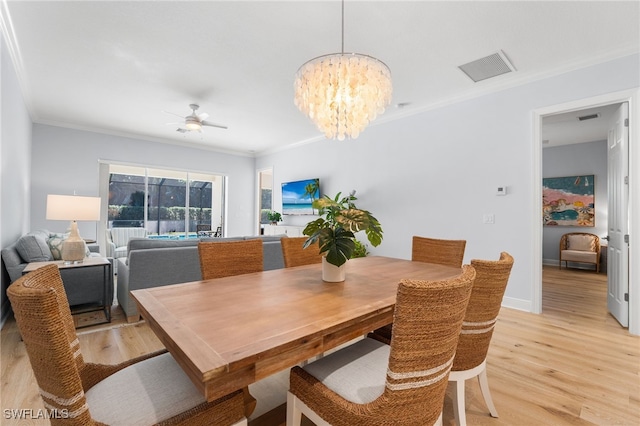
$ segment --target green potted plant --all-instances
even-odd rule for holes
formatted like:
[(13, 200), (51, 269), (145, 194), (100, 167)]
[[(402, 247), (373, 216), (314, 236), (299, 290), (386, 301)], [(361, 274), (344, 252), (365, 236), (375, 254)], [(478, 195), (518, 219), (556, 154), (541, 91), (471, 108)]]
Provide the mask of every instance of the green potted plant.
[[(353, 256), (356, 249), (355, 232), (364, 231), (370, 244), (375, 247), (381, 243), (383, 238), (383, 231), (379, 222), (369, 211), (357, 208), (354, 202), (356, 199), (354, 190), (349, 195), (342, 197), (340, 192), (333, 198), (325, 196), (313, 201), (313, 208), (318, 210), (321, 217), (307, 224), (303, 232), (308, 238), (304, 244), (305, 248), (317, 241), (320, 249), (320, 253), (324, 254), (323, 263), (323, 280), (328, 281), (344, 281), (344, 264)], [(337, 275), (333, 277), (328, 277), (333, 273)]]
[(367, 249), (367, 245), (363, 243), (356, 239), (355, 241), (354, 239), (355, 247), (355, 248), (351, 257), (353, 260), (353, 258), (366, 257), (369, 253)]
[(277, 222), (282, 221), (282, 214), (276, 211), (270, 211), (267, 213), (267, 217), (271, 224), (276, 225), (277, 225)]

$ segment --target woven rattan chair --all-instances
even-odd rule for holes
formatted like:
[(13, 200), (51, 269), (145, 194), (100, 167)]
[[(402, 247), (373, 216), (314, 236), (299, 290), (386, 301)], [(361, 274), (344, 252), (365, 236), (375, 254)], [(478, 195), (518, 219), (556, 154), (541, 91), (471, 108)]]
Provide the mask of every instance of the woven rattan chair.
[(465, 404), (465, 381), (474, 377), (478, 378), (482, 394), (492, 417), (498, 417), (497, 411), (493, 403), (489, 389), (486, 373), (486, 358), (495, 325), (514, 260), (508, 253), (502, 252), (498, 261), (481, 260), (471, 260), (471, 265), (476, 269), (476, 276), (457, 347), (452, 369), (448, 380), (455, 383), (454, 404), (454, 414), (458, 425), (466, 425)]
[[(263, 261), (264, 257), (262, 240), (258, 239), (252, 239), (250, 240), (210, 242), (200, 242), (198, 246), (201, 269), (201, 273), (203, 280), (227, 277), (263, 271)], [(255, 398), (249, 393), (249, 389), (246, 386), (243, 390), (244, 403), (246, 408), (245, 412), (248, 417), (254, 410), (257, 403)]]
[(319, 247), (317, 242), (304, 249), (303, 246), (308, 237), (294, 237), (292, 238), (286, 237), (281, 239), (281, 244), (285, 268), (320, 263), (322, 262), (322, 256), (319, 252)]
[(412, 242), (412, 260), (421, 262), (445, 265), (455, 267), (460, 267), (463, 261), (466, 244), (466, 240), (458, 240), (436, 239), (418, 236), (414, 236)]
[(565, 261), (565, 268), (568, 268), (568, 262), (586, 263), (595, 265), (595, 272), (599, 274), (600, 268), (601, 246), (599, 236), (589, 233), (576, 232), (562, 235), (559, 244), (559, 269), (562, 269), (562, 262)]
[(261, 239), (253, 239), (249, 240), (212, 242), (200, 242), (198, 246), (202, 276), (203, 280), (219, 278), (263, 271), (263, 244)]
[(474, 268), (467, 265), (460, 276), (449, 280), (437, 281), (403, 280), (399, 283), (394, 315), (394, 332), (390, 346), (368, 337), (303, 367), (295, 367), (291, 370), (287, 406), (287, 426), (300, 425), (302, 413), (317, 425), (351, 425), (425, 425), (441, 424), (441, 416), (448, 376), (475, 275)]
[[(417, 236), (413, 236), (412, 243), (412, 256), (411, 260), (420, 262), (438, 264), (455, 267), (462, 267), (466, 244), (466, 240), (456, 240), (436, 239)], [(379, 336), (380, 340), (388, 342), (391, 340), (392, 328), (392, 323), (374, 330), (374, 333)]]
[(204, 396), (193, 384), (168, 352), (163, 351), (136, 358), (117, 365), (103, 365), (84, 362), (58, 268), (54, 265), (48, 265), (20, 278), (6, 290), (40, 390), (40, 395), (51, 418), (51, 425), (148, 425), (160, 423), (164, 425), (182, 424), (187, 425), (246, 425), (242, 392), (238, 391), (210, 403), (205, 401)]

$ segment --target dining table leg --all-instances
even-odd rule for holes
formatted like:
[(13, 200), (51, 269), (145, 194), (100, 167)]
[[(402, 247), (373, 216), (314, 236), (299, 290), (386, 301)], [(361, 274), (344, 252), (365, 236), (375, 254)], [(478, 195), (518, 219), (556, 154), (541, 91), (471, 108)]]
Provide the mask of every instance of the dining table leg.
[(245, 409), (245, 415), (248, 419), (251, 414), (252, 414), (256, 407), (257, 403), (256, 399), (250, 394), (248, 386), (247, 386), (243, 388), (244, 403)]

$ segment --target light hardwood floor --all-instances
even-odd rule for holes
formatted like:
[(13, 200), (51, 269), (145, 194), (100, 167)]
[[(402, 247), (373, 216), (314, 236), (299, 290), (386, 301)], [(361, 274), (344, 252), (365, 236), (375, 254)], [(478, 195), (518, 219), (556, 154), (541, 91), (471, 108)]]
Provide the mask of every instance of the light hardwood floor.
[[(537, 315), (506, 308), (501, 309), (488, 357), (488, 374), (492, 395), (500, 416), (497, 420), (489, 416), (476, 381), (466, 382), (468, 425), (640, 425), (640, 338), (629, 334), (606, 311), (606, 275), (580, 270), (559, 271), (553, 267), (545, 267), (543, 274), (543, 314)], [(48, 421), (18, 421), (6, 418), (10, 409), (35, 409), (43, 408), (28, 360), (13, 321), (9, 320), (1, 332), (1, 425), (45, 425)], [(116, 326), (106, 330), (101, 326), (78, 330), (82, 351), (86, 361), (113, 363), (158, 349), (162, 346), (144, 322), (122, 327), (116, 321)], [(286, 388), (286, 375), (281, 375), (278, 380), (262, 383), (258, 394), (270, 394), (273, 399), (260, 407), (260, 416), (250, 422), (251, 426), (284, 425), (284, 392)], [(454, 425), (452, 403), (448, 393), (444, 410), (444, 425)]]

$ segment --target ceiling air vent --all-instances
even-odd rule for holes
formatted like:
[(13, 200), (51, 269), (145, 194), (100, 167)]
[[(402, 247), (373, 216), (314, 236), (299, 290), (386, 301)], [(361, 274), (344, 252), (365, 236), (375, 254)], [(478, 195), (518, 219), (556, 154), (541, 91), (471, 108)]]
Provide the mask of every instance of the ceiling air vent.
[(496, 53), (460, 66), (459, 67), (465, 74), (475, 82), (480, 81), (500, 75), (515, 71), (515, 67), (510, 62), (502, 50)]
[(601, 115), (597, 113), (594, 114), (592, 114), (581, 116), (578, 117), (578, 120), (581, 121), (589, 120), (597, 118)]

